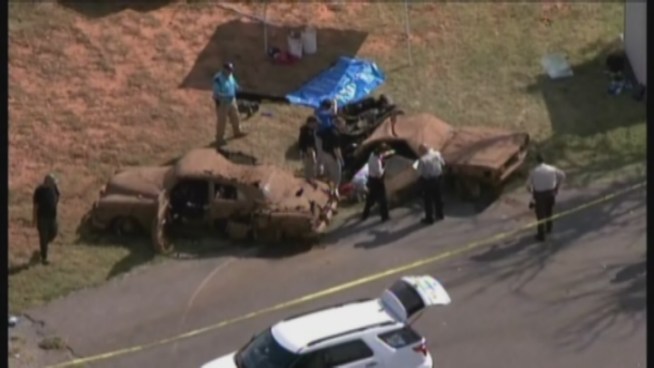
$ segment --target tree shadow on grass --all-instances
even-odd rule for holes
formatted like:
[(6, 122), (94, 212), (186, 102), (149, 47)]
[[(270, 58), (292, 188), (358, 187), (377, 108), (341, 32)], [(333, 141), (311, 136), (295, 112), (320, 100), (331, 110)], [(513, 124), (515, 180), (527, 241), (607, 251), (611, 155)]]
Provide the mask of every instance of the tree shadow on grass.
[(109, 0), (96, 0), (92, 1), (70, 0), (58, 0), (58, 2), (61, 6), (74, 11), (88, 18), (102, 18), (128, 9), (140, 12), (150, 12), (161, 8), (172, 3), (172, 0), (157, 0), (137, 1), (119, 0), (115, 1)]
[(610, 78), (605, 74), (606, 66), (605, 62), (608, 55), (620, 49), (618, 45), (614, 42), (607, 44), (594, 44), (589, 47), (589, 52), (594, 52), (596, 56), (581, 64), (572, 66), (574, 77), (557, 80), (552, 80), (545, 73), (539, 76), (536, 83), (526, 88), (529, 92), (542, 94), (549, 113), (553, 131), (555, 135), (573, 135), (583, 137), (611, 130), (617, 128), (644, 122), (646, 114), (646, 105), (641, 101), (635, 101), (629, 93), (624, 93), (618, 96), (612, 96), (607, 93)]
[[(205, 90), (211, 90), (213, 75), (220, 70), (223, 63), (229, 61), (235, 63), (235, 74), (243, 92), (279, 99), (299, 88), (310, 79), (329, 67), (342, 56), (355, 56), (366, 38), (368, 33), (352, 30), (344, 30), (325, 28), (318, 29), (320, 48), (320, 52), (314, 55), (306, 55), (294, 65), (277, 65), (272, 63), (263, 48), (263, 26), (259, 23), (234, 20), (218, 26), (204, 49), (198, 56), (191, 70), (181, 83), (180, 88)], [(269, 47), (275, 46), (281, 49), (286, 49), (288, 35), (294, 28), (269, 25), (267, 29), (269, 38)]]
[[(595, 53), (594, 57), (579, 65), (572, 65), (574, 76), (566, 79), (552, 80), (545, 74), (539, 76), (536, 83), (527, 87), (527, 92), (542, 95), (549, 113), (552, 127), (552, 136), (537, 144), (540, 151), (545, 153), (550, 162), (563, 162), (569, 176), (574, 176), (579, 185), (586, 185), (608, 171), (646, 162), (645, 140), (629, 134), (638, 134), (626, 129), (646, 122), (646, 104), (635, 100), (628, 91), (616, 96), (608, 95), (607, 90), (611, 78), (605, 74), (605, 62), (608, 55), (621, 49), (620, 42), (605, 43), (597, 42), (588, 46), (586, 52)], [(627, 69), (627, 76), (632, 75), (631, 71)]]
[(27, 270), (36, 265), (40, 264), (40, 251), (34, 251), (28, 261), (24, 263), (15, 265), (10, 265), (8, 269), (8, 276), (12, 276)]
[(106, 279), (110, 279), (116, 276), (130, 271), (139, 266), (154, 260), (156, 254), (152, 248), (148, 237), (143, 234), (139, 234), (131, 237), (122, 237), (111, 234), (107, 232), (99, 232), (94, 230), (90, 224), (86, 216), (80, 223), (76, 230), (77, 237), (75, 243), (79, 245), (113, 247), (123, 247), (129, 250), (128, 255), (113, 265), (113, 266), (107, 275)]

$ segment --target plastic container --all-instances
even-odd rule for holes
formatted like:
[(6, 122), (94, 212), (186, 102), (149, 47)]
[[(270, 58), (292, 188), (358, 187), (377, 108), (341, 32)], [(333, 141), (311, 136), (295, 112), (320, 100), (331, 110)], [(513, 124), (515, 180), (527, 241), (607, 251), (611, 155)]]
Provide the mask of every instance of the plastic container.
[(288, 50), (289, 54), (299, 59), (302, 58), (303, 50), (303, 48), (301, 36), (294, 32), (288, 35)]
[(317, 51), (317, 35), (315, 27), (308, 26), (303, 30), (301, 35), (303, 48), (303, 52), (306, 54), (315, 54)]
[(571, 67), (566, 58), (563, 54), (556, 53), (554, 54), (549, 54), (545, 56), (541, 59), (541, 64), (550, 78), (553, 79), (558, 79), (572, 77), (574, 74)]

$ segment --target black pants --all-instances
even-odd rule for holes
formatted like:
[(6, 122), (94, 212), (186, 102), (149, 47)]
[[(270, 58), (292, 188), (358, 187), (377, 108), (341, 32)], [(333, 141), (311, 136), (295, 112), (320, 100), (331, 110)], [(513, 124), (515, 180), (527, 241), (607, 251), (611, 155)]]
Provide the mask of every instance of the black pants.
[(37, 228), (39, 236), (40, 250), (41, 261), (47, 261), (48, 253), (48, 248), (49, 244), (54, 240), (57, 235), (58, 231), (58, 227), (56, 218), (37, 218)]
[(440, 176), (433, 178), (421, 178), (425, 215), (425, 220), (430, 221), (434, 221), (434, 218), (441, 219), (444, 217), (443, 212), (443, 206), (441, 190), (441, 177)]
[(369, 192), (366, 198), (364, 210), (362, 216), (363, 219), (366, 219), (369, 215), (370, 210), (373, 204), (378, 203), (380, 208), (380, 213), (382, 220), (386, 220), (389, 218), (389, 214), (386, 193), (385, 183), (383, 178), (377, 178), (369, 177), (367, 184)]
[(544, 238), (545, 233), (551, 233), (552, 229), (552, 222), (551, 217), (553, 214), (553, 209), (555, 202), (555, 191), (551, 190), (546, 191), (534, 192), (533, 194), (536, 217), (538, 221), (549, 219), (543, 223), (539, 223), (537, 230), (537, 234), (539, 238)]

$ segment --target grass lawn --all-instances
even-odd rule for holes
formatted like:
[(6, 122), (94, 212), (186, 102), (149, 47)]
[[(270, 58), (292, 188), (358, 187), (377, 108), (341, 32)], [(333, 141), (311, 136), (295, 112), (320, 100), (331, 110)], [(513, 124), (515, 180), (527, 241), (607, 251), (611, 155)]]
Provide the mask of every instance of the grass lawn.
[[(554, 162), (567, 170), (574, 185), (584, 185), (588, 182), (644, 173), (646, 144), (645, 104), (633, 101), (628, 95), (613, 97), (606, 95), (607, 78), (603, 73), (604, 58), (622, 31), (623, 5), (616, 3), (481, 4), (463, 3), (419, 3), (411, 5), (411, 44), (413, 65), (409, 65), (403, 25), (403, 4), (375, 3), (340, 6), (316, 3), (301, 5), (278, 3), (269, 5), (270, 19), (282, 25), (298, 25), (309, 19), (318, 27), (319, 55), (287, 72), (263, 64), (261, 26), (239, 21), (237, 16), (211, 3), (179, 4), (159, 0), (146, 9), (115, 9), (116, 5), (100, 2), (82, 7), (52, 2), (12, 2), (9, 6), (9, 207), (10, 261), (9, 294), (10, 310), (17, 312), (80, 288), (95, 285), (154, 258), (145, 240), (122, 241), (102, 239), (79, 241), (75, 230), (83, 214), (89, 209), (101, 186), (118, 167), (164, 163), (191, 148), (212, 143), (214, 114), (206, 82), (225, 54), (237, 61), (237, 76), (246, 86), (274, 90), (296, 84), (347, 51), (376, 60), (389, 76), (383, 90), (410, 112), (429, 111), (454, 125), (490, 125), (526, 130)], [(265, 161), (294, 169), (300, 168), (292, 147), (307, 110), (266, 104), (261, 113), (245, 123), (249, 135), (228, 145)], [(53, 264), (47, 267), (29, 264), (37, 247), (36, 233), (30, 226), (32, 189), (49, 170), (57, 173), (63, 193), (61, 208), (61, 235), (53, 246)], [(565, 52), (574, 68), (575, 77), (553, 82), (544, 77), (539, 58), (550, 52)], [(246, 12), (261, 11), (260, 3), (231, 4)], [(285, 29), (272, 29), (271, 39), (281, 46)]]

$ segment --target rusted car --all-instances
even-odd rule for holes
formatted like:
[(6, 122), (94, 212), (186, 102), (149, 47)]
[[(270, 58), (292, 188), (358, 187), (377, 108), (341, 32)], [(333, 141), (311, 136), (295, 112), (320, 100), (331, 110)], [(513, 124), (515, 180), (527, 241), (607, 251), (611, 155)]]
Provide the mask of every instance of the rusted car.
[(413, 191), (413, 186), (419, 179), (413, 164), (418, 157), (419, 147), (423, 143), (441, 152), (446, 163), (446, 176), (453, 181), (458, 192), (463, 195), (478, 198), (483, 194), (498, 195), (507, 179), (522, 167), (527, 153), (530, 138), (527, 133), (487, 127), (453, 127), (435, 116), (425, 113), (413, 115), (396, 115), (384, 121), (354, 152), (358, 167), (362, 166), (374, 147), (384, 142), (394, 148), (397, 153), (396, 157), (389, 160), (392, 166), (386, 175), (386, 187), (390, 199), (397, 199), (402, 193)]
[(276, 240), (285, 239), (312, 239), (324, 232), (337, 206), (335, 198), (330, 197), (326, 184), (318, 183), (311, 184), (279, 168), (265, 165), (241, 165), (230, 161), (214, 149), (204, 148), (190, 151), (172, 165), (160, 167), (140, 167), (122, 171), (113, 176), (100, 192), (100, 197), (94, 204), (88, 219), (94, 228), (111, 230), (118, 234), (134, 233), (139, 230), (149, 230), (156, 249), (162, 251), (171, 249), (167, 230), (180, 226), (218, 226), (232, 238), (241, 239), (247, 238)]

